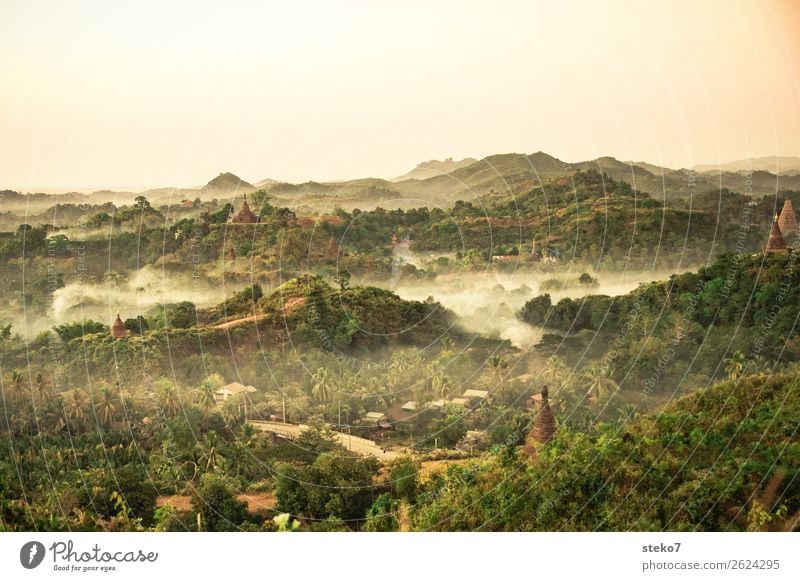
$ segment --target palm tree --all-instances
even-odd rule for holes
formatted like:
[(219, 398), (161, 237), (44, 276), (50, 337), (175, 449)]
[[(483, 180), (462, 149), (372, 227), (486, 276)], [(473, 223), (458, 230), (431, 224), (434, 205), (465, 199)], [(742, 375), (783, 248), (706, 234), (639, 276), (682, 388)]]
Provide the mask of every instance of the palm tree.
[(220, 463), (224, 459), (219, 450), (220, 446), (216, 432), (211, 431), (204, 434), (202, 443), (199, 444), (200, 452), (200, 461), (198, 464), (202, 466), (207, 470), (215, 470)]
[(619, 419), (624, 422), (632, 421), (636, 417), (637, 413), (637, 406), (630, 403), (623, 404), (617, 411), (619, 415)]
[(488, 358), (488, 362), (493, 378), (494, 383), (501, 391), (504, 377), (504, 371), (508, 368), (508, 363), (500, 356), (495, 354)]
[(159, 392), (158, 396), (159, 402), (165, 416), (169, 418), (173, 418), (177, 415), (180, 405), (180, 401), (176, 386), (173, 382), (167, 379), (162, 379), (157, 382), (159, 385)]
[(451, 383), (448, 377), (441, 373), (439, 373), (433, 376), (432, 383), (432, 387), (437, 396), (439, 396), (443, 401), (446, 400), (449, 395), (451, 387)]
[(724, 360), (725, 366), (725, 372), (727, 373), (730, 380), (737, 380), (741, 375), (745, 366), (745, 357), (743, 353), (737, 350), (736, 352), (732, 353), (730, 357)]
[(585, 369), (582, 375), (588, 383), (588, 387), (586, 392), (586, 396), (593, 405), (598, 406), (601, 402), (605, 402), (620, 389), (619, 385), (610, 377), (610, 369), (602, 364), (598, 363)]
[(35, 375), (33, 387), (39, 397), (40, 402), (44, 400), (45, 395), (49, 387), (49, 383), (43, 373), (40, 372)]
[(11, 340), (12, 335), (12, 324), (8, 324), (0, 328), (0, 345), (1, 345)]
[(216, 404), (215, 392), (223, 385), (224, 381), (221, 375), (215, 373), (202, 380), (197, 393), (198, 404), (207, 412), (215, 406)]
[(117, 404), (116, 397), (110, 387), (105, 386), (101, 389), (99, 401), (96, 405), (96, 410), (100, 417), (102, 422), (107, 428), (111, 426), (115, 419), (117, 408)]
[(329, 374), (327, 369), (320, 367), (312, 377), (312, 396), (322, 405), (326, 404), (331, 399), (331, 386), (329, 380)]
[(452, 351), (454, 346), (454, 342), (452, 338), (448, 335), (443, 335), (439, 341), (442, 347), (443, 353), (448, 353)]
[(68, 420), (72, 420), (77, 425), (82, 424), (85, 419), (86, 414), (87, 402), (85, 393), (78, 388), (77, 388), (70, 391), (65, 394), (64, 405), (65, 413)]
[(239, 398), (247, 394), (243, 394), (228, 399), (223, 406), (221, 412), (223, 419), (231, 430), (242, 424), (246, 418), (245, 417)]
[(12, 370), (10, 374), (9, 390), (10, 392), (11, 400), (17, 403), (21, 402), (24, 396), (25, 389), (24, 388), (24, 378), (22, 374), (16, 370)]
[(556, 355), (551, 355), (547, 360), (541, 374), (544, 379), (557, 384), (560, 384), (564, 382), (568, 374), (568, 368), (562, 359)]

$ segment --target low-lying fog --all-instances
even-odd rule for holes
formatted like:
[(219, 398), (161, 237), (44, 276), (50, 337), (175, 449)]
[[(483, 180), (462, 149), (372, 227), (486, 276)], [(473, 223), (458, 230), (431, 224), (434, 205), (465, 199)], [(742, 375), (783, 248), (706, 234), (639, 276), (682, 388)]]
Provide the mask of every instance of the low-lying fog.
[[(634, 290), (640, 283), (666, 279), (672, 272), (642, 271), (591, 273), (596, 280), (595, 285), (582, 285), (577, 282), (582, 270), (569, 270), (567, 264), (557, 273), (522, 272), (509, 274), (491, 271), (481, 272), (463, 272), (441, 275), (428, 283), (402, 276), (399, 267), (384, 284), (371, 282), (395, 292), (404, 299), (423, 301), (430, 296), (459, 315), (459, 325), (469, 331), (507, 339), (521, 349), (530, 348), (541, 340), (544, 329), (531, 326), (516, 319), (515, 313), (532, 297), (548, 292), (555, 303), (563, 297), (577, 298), (589, 294), (621, 295)], [(221, 284), (213, 282), (202, 274), (193, 277), (190, 273), (173, 274), (158, 268), (144, 267), (125, 280), (108, 280), (96, 283), (71, 283), (55, 291), (51, 308), (45, 313), (28, 309), (24, 317), (11, 317), (15, 331), (31, 338), (57, 324), (90, 319), (110, 325), (118, 311), (122, 319), (133, 318), (159, 304), (189, 301), (200, 307), (214, 306), (251, 282), (247, 281)], [(405, 248), (400, 263), (409, 262), (424, 267), (424, 263), (441, 255), (415, 254)], [(554, 280), (560, 282), (564, 287), (551, 288)], [(266, 294), (272, 289), (264, 288)]]
[[(404, 299), (424, 301), (429, 295), (459, 316), (459, 324), (469, 331), (496, 336), (508, 340), (521, 349), (527, 349), (540, 341), (545, 329), (529, 325), (518, 320), (515, 315), (528, 299), (549, 292), (554, 303), (563, 298), (578, 298), (589, 294), (622, 295), (636, 289), (641, 283), (667, 279), (673, 271), (616, 271), (589, 273), (597, 281), (591, 285), (582, 285), (577, 281), (584, 270), (569, 269), (569, 265), (565, 265), (557, 273), (545, 272), (504, 273), (489, 271), (477, 273), (468, 272), (439, 276), (432, 282), (421, 282), (411, 279), (404, 279), (397, 268), (387, 288), (395, 292)], [(452, 258), (455, 254), (435, 253), (414, 253), (405, 245), (398, 245), (394, 255), (398, 264), (409, 263), (424, 269), (426, 263), (442, 256)], [(549, 282), (557, 288), (541, 288), (544, 281)], [(559, 281), (555, 286), (551, 281)]]
[(194, 277), (189, 273), (173, 274), (157, 268), (144, 267), (122, 281), (112, 279), (96, 283), (71, 283), (54, 291), (51, 308), (45, 313), (28, 309), (25, 317), (11, 318), (15, 331), (29, 338), (55, 325), (89, 319), (111, 325), (118, 312), (123, 320), (145, 314), (148, 310), (156, 305), (189, 301), (200, 307), (214, 306), (249, 283), (237, 283), (214, 284), (202, 275)]

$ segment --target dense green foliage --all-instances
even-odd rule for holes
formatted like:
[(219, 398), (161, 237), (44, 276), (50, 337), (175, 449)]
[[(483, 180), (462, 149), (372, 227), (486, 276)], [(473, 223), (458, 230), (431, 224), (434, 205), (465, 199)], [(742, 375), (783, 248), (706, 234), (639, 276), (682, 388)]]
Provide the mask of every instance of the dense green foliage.
[(797, 420), (800, 415), (800, 386), (796, 372), (772, 377), (760, 375), (718, 385), (699, 394), (683, 398), (653, 414), (640, 417), (630, 425), (606, 424), (594, 436), (562, 430), (554, 442), (540, 451), (530, 465), (512, 451), (503, 450), (472, 463), (450, 466), (447, 471), (424, 484), (413, 511), (413, 526), (420, 530), (579, 530), (583, 531), (670, 530), (782, 530), (796, 521), (800, 505), (800, 446), (796, 440)]
[(800, 271), (797, 264), (798, 252), (766, 255), (723, 255), (698, 272), (671, 276), (668, 281), (643, 284), (635, 292), (615, 297), (590, 295), (580, 299), (563, 299), (554, 305), (547, 294), (530, 299), (517, 315), (522, 321), (561, 331), (563, 336), (549, 335), (538, 349), (543, 355), (556, 355), (564, 369), (550, 378), (556, 383), (569, 383), (569, 373), (595, 365), (596, 371), (619, 384), (622, 402), (629, 393), (635, 403), (641, 403), (640, 394), (666, 396), (681, 390), (685, 392), (704, 387), (713, 379), (772, 369), (800, 358), (800, 344), (797, 339), (797, 325), (800, 320)]

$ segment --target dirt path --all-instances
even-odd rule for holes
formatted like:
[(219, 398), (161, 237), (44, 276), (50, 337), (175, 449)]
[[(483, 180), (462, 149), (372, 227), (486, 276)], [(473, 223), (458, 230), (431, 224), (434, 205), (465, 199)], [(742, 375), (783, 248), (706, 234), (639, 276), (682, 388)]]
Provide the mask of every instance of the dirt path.
[[(371, 440), (348, 434), (337, 432), (333, 432), (339, 443), (344, 448), (361, 455), (366, 456), (372, 456), (382, 460), (391, 460), (398, 457), (398, 453), (388, 450), (384, 450), (376, 443)], [(270, 432), (285, 438), (292, 439), (296, 439), (305, 431), (309, 429), (309, 426), (301, 424), (285, 424), (280, 422), (250, 421), (248, 423), (259, 430)]]
[[(278, 502), (273, 493), (269, 492), (250, 492), (238, 494), (237, 498), (247, 504), (249, 512), (253, 514), (261, 514), (269, 517)], [(179, 511), (187, 511), (191, 510), (191, 497), (187, 495), (166, 495), (157, 497), (156, 502), (156, 507), (161, 507), (169, 504)]]
[(223, 330), (238, 327), (250, 323), (255, 323), (264, 319), (268, 317), (268, 314), (257, 314), (251, 316), (233, 320), (213, 326), (214, 329), (219, 329)]

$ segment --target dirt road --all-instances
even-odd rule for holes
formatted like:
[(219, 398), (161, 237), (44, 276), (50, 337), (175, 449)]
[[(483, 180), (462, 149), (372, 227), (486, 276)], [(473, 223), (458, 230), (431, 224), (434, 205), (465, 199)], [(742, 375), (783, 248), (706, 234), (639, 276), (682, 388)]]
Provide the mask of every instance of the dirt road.
[[(399, 457), (398, 453), (391, 451), (385, 451), (377, 444), (370, 440), (356, 436), (338, 432), (333, 432), (342, 447), (358, 454), (365, 456), (372, 456), (381, 460), (389, 460)], [(300, 424), (286, 424), (279, 422), (257, 421), (248, 421), (249, 424), (262, 431), (267, 431), (288, 439), (295, 439), (310, 427), (308, 425)]]

